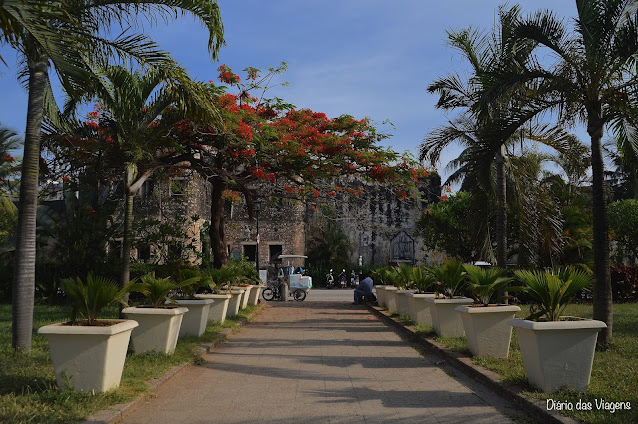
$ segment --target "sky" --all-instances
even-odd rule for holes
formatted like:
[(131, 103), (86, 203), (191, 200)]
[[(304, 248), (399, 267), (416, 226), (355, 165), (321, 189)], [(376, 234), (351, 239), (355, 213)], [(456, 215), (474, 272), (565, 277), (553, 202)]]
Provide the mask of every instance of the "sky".
[[(464, 60), (446, 44), (446, 30), (472, 27), (486, 31), (492, 30), (501, 1), (487, 0), (267, 0), (218, 0), (225, 29), (226, 44), (219, 53), (217, 61), (212, 61), (207, 49), (208, 36), (204, 27), (188, 15), (166, 25), (162, 21), (153, 27), (146, 25), (143, 30), (188, 70), (192, 78), (205, 81), (216, 80), (218, 66), (225, 63), (242, 76), (241, 70), (249, 66), (259, 68), (276, 67), (283, 61), (288, 63), (288, 71), (278, 79), (291, 85), (272, 89), (267, 96), (278, 96), (298, 107), (326, 113), (331, 118), (347, 113), (358, 119), (368, 117), (383, 131), (393, 135), (383, 144), (399, 152), (410, 151), (417, 157), (419, 144), (429, 132), (447, 122), (448, 117), (434, 107), (438, 97), (427, 93), (426, 87), (437, 78), (465, 69)], [(0, 64), (0, 123), (22, 134), (25, 128), (27, 93), (16, 80), (16, 53), (2, 45), (0, 53), (9, 65)], [(519, 2), (525, 14), (547, 8), (569, 21), (576, 13), (575, 0), (527, 0)], [(461, 151), (453, 145), (442, 154), (440, 170)], [(382, 123), (389, 120), (393, 126)]]

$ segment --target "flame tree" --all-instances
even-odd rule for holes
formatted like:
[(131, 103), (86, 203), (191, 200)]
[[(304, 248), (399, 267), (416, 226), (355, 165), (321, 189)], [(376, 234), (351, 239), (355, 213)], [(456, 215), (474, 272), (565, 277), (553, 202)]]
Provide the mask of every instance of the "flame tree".
[(348, 114), (329, 119), (326, 114), (306, 109), (298, 109), (279, 98), (265, 99), (265, 95), (274, 76), (285, 71), (285, 64), (278, 68), (269, 68), (263, 77), (258, 69), (246, 68), (245, 82), (226, 65), (219, 66), (219, 80), (226, 85), (206, 84), (206, 89), (220, 111), (223, 123), (221, 129), (203, 122), (182, 119), (178, 113), (167, 112), (162, 116), (161, 123), (171, 141), (172, 162), (196, 171), (211, 184), (212, 192), (210, 208), (211, 222), (209, 233), (215, 268), (228, 261), (224, 231), (224, 200), (243, 193), (251, 217), (255, 198), (266, 196), (278, 196), (317, 201), (336, 196), (338, 192), (355, 196), (364, 194), (364, 183), (376, 182), (392, 189), (399, 198), (418, 195), (414, 181), (428, 173), (408, 154), (401, 155), (379, 144), (389, 136), (378, 131), (367, 118), (357, 120)]

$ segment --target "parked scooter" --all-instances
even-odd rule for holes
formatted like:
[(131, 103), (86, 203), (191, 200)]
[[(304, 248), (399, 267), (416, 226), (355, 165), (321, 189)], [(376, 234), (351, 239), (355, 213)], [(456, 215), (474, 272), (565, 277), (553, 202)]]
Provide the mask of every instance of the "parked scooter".
[(339, 276), (339, 284), (342, 289), (346, 287), (347, 286), (347, 282), (346, 271), (344, 268)]
[(329, 289), (333, 288), (335, 284), (335, 280), (333, 274), (333, 269), (330, 269), (329, 273), (327, 274), (326, 275), (326, 287)]
[(350, 284), (352, 288), (356, 288), (358, 286), (359, 282), (359, 275), (355, 273), (355, 272), (353, 269), (351, 273)]

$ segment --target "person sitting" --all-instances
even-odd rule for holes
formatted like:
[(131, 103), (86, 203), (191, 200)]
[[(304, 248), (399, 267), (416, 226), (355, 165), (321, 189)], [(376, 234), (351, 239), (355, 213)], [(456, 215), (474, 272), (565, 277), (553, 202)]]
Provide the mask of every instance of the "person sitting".
[(364, 296), (368, 297), (368, 298), (373, 296), (372, 290), (373, 288), (373, 281), (368, 275), (364, 274), (364, 278), (360, 282), (354, 290), (354, 300), (353, 305), (360, 305), (363, 297)]

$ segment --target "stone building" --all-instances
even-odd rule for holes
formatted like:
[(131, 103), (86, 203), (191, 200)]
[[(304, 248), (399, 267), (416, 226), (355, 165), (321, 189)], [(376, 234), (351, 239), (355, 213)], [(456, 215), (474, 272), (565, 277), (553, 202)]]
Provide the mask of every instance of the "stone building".
[[(348, 236), (352, 249), (351, 263), (357, 263), (360, 257), (364, 265), (383, 265), (400, 262), (417, 263), (427, 263), (432, 255), (423, 250), (422, 243), (416, 232), (416, 224), (426, 204), (439, 200), (440, 192), (440, 178), (435, 174), (419, 181), (422, 200), (408, 199), (402, 201), (381, 185), (364, 185), (364, 194), (358, 197), (336, 196), (332, 202), (339, 228)], [(259, 213), (259, 246), (257, 250), (257, 218), (248, 216), (245, 204), (227, 202), (225, 210), (227, 249), (230, 257), (246, 257), (254, 263), (258, 250), (260, 267), (265, 268), (281, 254), (306, 254), (311, 227), (324, 219), (319, 210), (311, 205), (288, 199), (272, 198), (262, 202)], [(154, 184), (152, 180), (145, 183), (135, 201), (135, 214), (152, 218), (161, 221), (174, 216), (187, 218), (182, 235), (198, 253), (203, 249), (205, 223), (210, 222), (210, 186), (200, 178), (172, 179), (170, 184)], [(165, 245), (142, 246), (133, 253), (139, 260), (147, 260), (177, 248), (180, 243), (169, 243)], [(197, 260), (192, 254), (188, 259)]]
[(342, 231), (348, 236), (352, 249), (350, 262), (354, 264), (361, 258), (361, 264), (379, 266), (402, 262), (416, 264), (424, 264), (430, 261), (432, 253), (424, 250), (422, 240), (416, 233), (416, 225), (426, 205), (433, 202), (438, 202), (440, 195), (440, 177), (433, 173), (430, 177), (422, 178), (418, 183), (421, 199), (400, 199), (384, 186), (376, 184), (364, 185), (365, 193), (358, 197), (336, 197), (334, 203), (337, 221)]
[[(264, 267), (269, 263), (275, 261), (280, 254), (287, 254), (302, 255), (306, 252), (307, 238), (307, 209), (305, 204), (287, 199), (274, 198), (262, 203), (260, 211), (255, 213), (259, 218), (259, 265)], [(249, 261), (255, 262), (257, 248), (257, 216), (250, 220), (244, 203), (237, 204), (227, 204), (226, 211), (226, 236), (230, 257), (247, 257)]]

